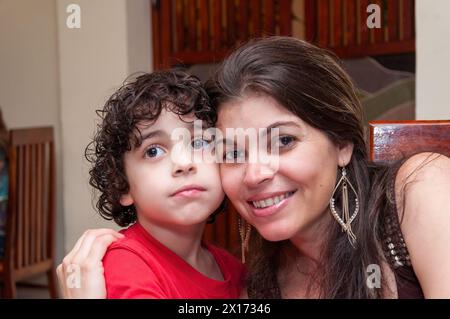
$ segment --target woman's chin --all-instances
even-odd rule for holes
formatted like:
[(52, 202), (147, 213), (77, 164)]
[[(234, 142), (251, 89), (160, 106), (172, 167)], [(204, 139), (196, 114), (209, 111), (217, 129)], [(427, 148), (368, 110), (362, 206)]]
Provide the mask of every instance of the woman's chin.
[(270, 227), (265, 227), (261, 229), (257, 229), (261, 236), (265, 239), (269, 241), (274, 242), (286, 240), (290, 239), (292, 236), (292, 232), (286, 229), (277, 229)]

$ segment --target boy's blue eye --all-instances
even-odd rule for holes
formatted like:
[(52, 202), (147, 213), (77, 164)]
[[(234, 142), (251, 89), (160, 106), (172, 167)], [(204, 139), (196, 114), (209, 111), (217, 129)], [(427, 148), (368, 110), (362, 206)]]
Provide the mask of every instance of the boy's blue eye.
[(146, 150), (146, 154), (147, 156), (152, 158), (163, 155), (165, 152), (161, 147), (153, 146)]
[(192, 141), (191, 145), (194, 149), (198, 149), (207, 148), (209, 147), (211, 142), (202, 138), (199, 138)]
[(235, 150), (231, 150), (233, 151), (226, 152), (224, 156), (225, 160), (228, 161), (234, 161), (240, 158), (245, 158), (245, 154), (243, 151)]

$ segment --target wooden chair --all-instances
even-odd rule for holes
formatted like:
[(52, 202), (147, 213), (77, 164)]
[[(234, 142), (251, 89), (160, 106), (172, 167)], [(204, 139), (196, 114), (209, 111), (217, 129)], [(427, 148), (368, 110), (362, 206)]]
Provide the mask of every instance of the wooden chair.
[(413, 154), (418, 152), (427, 151), (441, 153), (450, 157), (450, 120), (434, 121), (417, 120), (415, 121), (373, 121), (369, 122), (370, 136), (370, 159), (375, 162), (389, 163)]
[(54, 263), (55, 251), (54, 247), (55, 225), (55, 155), (53, 131), (52, 127), (15, 129), (10, 131), (9, 167), (9, 191), (5, 254), (4, 258), (0, 260), (0, 281), (3, 285), (3, 298), (16, 298), (16, 282), (45, 272), (49, 282), (50, 297), (57, 298), (56, 277), (54, 269)]

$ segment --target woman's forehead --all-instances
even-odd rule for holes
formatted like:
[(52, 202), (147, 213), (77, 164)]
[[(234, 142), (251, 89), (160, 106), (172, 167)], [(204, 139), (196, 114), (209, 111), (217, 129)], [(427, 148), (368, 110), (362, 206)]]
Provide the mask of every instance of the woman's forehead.
[(255, 96), (249, 96), (223, 103), (219, 108), (217, 126), (220, 127), (234, 127), (239, 126), (244, 128), (257, 126), (258, 127), (263, 128), (271, 126), (274, 122), (297, 122), (300, 126), (303, 122), (299, 117), (291, 112), (279, 103), (273, 98), (267, 95), (259, 95)]

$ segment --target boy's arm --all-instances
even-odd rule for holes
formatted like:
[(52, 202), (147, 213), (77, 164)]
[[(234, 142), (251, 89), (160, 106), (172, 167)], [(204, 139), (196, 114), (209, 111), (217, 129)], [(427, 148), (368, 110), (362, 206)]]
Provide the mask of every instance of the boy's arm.
[(103, 260), (103, 265), (105, 272), (105, 277), (107, 294), (107, 298), (112, 299), (167, 299), (168, 297), (161, 287), (159, 279), (155, 274), (147, 263), (136, 253), (126, 248), (120, 247), (115, 247), (107, 252)]

